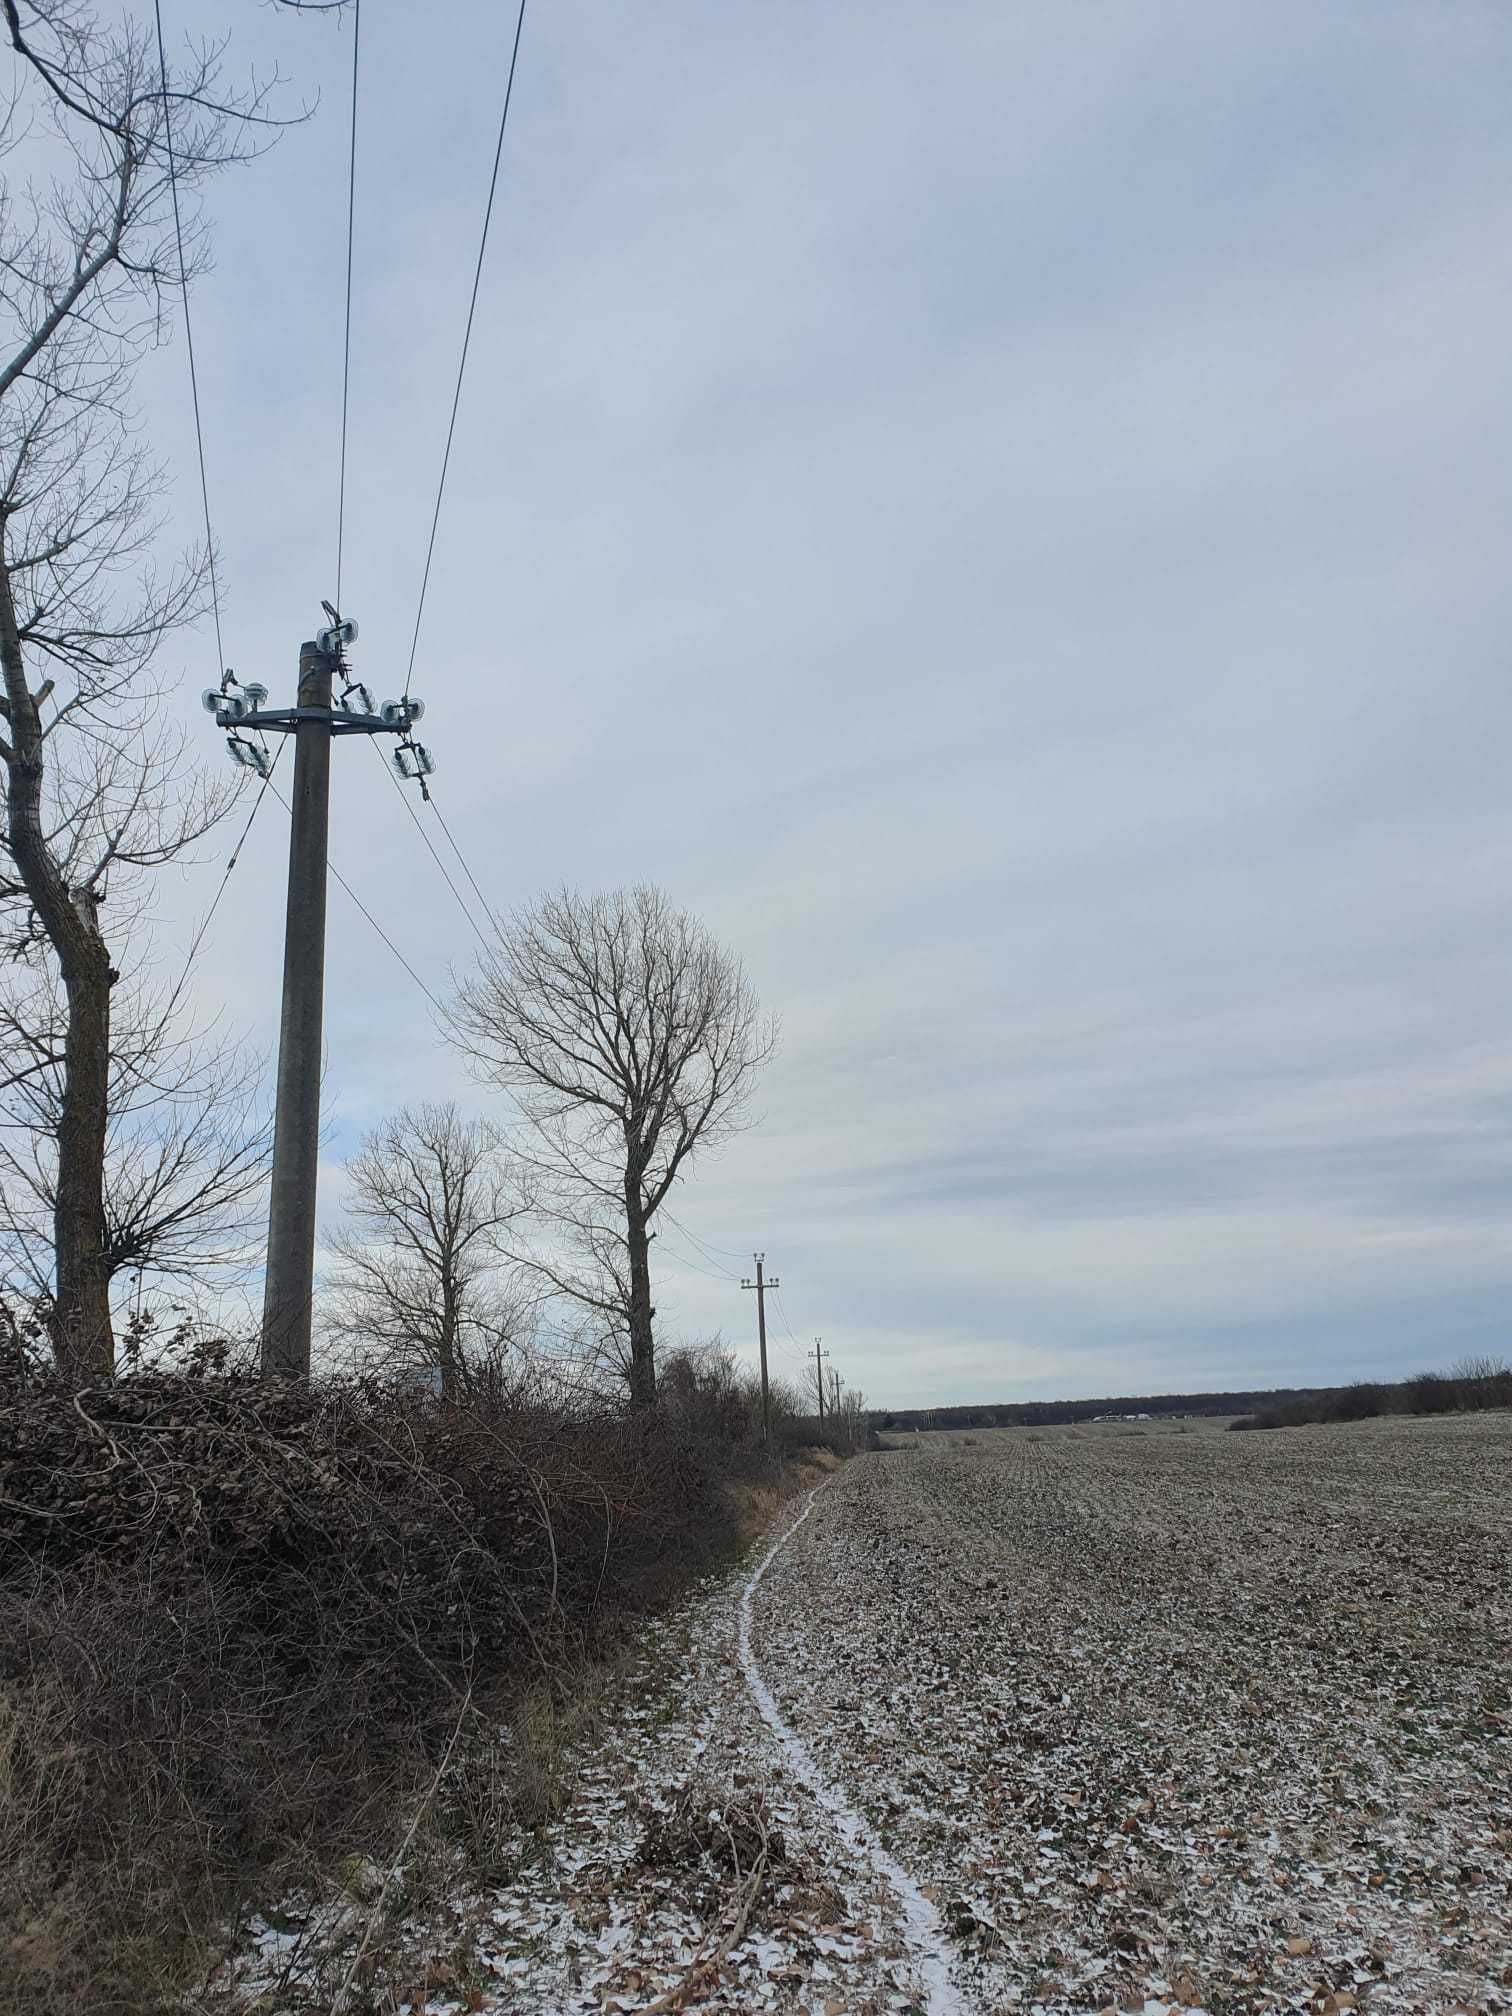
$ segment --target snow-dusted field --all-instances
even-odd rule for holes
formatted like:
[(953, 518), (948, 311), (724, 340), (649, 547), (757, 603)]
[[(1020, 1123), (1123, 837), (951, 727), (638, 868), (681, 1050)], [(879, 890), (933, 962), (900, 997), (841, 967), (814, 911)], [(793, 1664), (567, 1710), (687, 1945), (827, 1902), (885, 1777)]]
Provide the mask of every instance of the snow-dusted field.
[[(977, 2016), (977, 2012), (1360, 2010), (1404, 2016), (1512, 2009), (1512, 1420), (1502, 1415), (1239, 1435), (1158, 1425), (926, 1438), (921, 1447), (858, 1459), (784, 1516), (768, 1548), (649, 1632), (620, 1708), (584, 1763), (582, 1794), (508, 1890), (484, 1900), (471, 2006), (510, 2016), (645, 2009), (671, 1990), (676, 2008)], [(689, 1977), (737, 1931), (727, 1956)]]
[(1512, 1416), (1502, 1415), (1249, 1434), (1102, 1429), (944, 1439), (853, 1466), (821, 1502), (775, 1573), (757, 1642), (772, 1684), (825, 1770), (876, 1823), (896, 1860), (933, 1888), (962, 1958), (955, 1971), (967, 2007), (1074, 2011), (1147, 2007), (1429, 2012), (1512, 2008)]

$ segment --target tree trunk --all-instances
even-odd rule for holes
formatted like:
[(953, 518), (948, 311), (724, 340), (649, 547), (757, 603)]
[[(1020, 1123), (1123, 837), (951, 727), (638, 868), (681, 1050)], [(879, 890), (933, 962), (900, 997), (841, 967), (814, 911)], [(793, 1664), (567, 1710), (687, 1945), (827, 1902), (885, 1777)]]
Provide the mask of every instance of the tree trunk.
[(88, 920), (81, 956), (70, 958), (64, 973), (68, 1009), (64, 1081), (57, 1136), (58, 1166), (54, 1226), (56, 1280), (55, 1349), (60, 1370), (76, 1384), (111, 1378), (114, 1368), (114, 1344), (109, 1296), (110, 1271), (106, 1249), (104, 1166), (108, 1112), (112, 974), (106, 949), (94, 919), (95, 905), (87, 892), (80, 892), (75, 907)]
[(47, 844), (42, 812), (44, 749), (41, 710), (51, 682), (34, 695), (27, 684), (9, 569), (0, 551), (0, 662), (4, 676), (6, 734), (0, 740), (6, 762), (8, 839), (17, 872), (57, 958), (67, 1005), (63, 1087), (57, 1134), (53, 1340), (59, 1372), (74, 1385), (113, 1376), (114, 1344), (109, 1303), (104, 1180), (110, 1050), (110, 991), (115, 977), (99, 930), (95, 897), (89, 889), (69, 890)]
[(442, 1318), (438, 1341), (438, 1353), (442, 1399), (453, 1404), (460, 1398), (458, 1391), (457, 1339), (459, 1327), (458, 1311), (460, 1298), (448, 1263), (443, 1262), (442, 1301)]
[(632, 1406), (647, 1407), (655, 1404), (656, 1390), (649, 1254), (649, 1232), (638, 1194), (638, 1186), (627, 1185), (626, 1202), (630, 1284), (628, 1316), (630, 1351), (630, 1398)]

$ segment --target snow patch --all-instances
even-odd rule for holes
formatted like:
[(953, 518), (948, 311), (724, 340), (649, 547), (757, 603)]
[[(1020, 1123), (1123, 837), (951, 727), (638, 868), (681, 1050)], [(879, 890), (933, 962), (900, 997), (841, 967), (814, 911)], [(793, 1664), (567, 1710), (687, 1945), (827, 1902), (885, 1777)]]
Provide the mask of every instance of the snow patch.
[(832, 1479), (826, 1478), (810, 1492), (798, 1516), (767, 1551), (741, 1592), (738, 1617), (738, 1657), (748, 1688), (793, 1773), (809, 1790), (831, 1819), (849, 1848), (868, 1862), (877, 1875), (893, 1889), (902, 1909), (905, 1937), (927, 1998), (927, 2016), (964, 2016), (964, 2005), (949, 1972), (949, 1941), (939, 1914), (911, 1877), (886, 1850), (861, 1815), (854, 1810), (821, 1771), (808, 1747), (784, 1718), (761, 1673), (751, 1642), (752, 1600), (774, 1560), (810, 1516), (818, 1494)]

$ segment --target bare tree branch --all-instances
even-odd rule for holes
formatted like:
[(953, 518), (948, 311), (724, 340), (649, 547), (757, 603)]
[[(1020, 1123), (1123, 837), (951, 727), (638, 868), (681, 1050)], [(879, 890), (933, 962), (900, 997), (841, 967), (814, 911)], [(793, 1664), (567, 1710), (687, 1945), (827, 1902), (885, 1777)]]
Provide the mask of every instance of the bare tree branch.
[[(224, 1286), (246, 1274), (259, 1228), (272, 1140), (258, 1061), (165, 1013), (156, 994), (129, 989), (113, 1017), (104, 1177), (103, 1271), (116, 1305), (126, 1276), (163, 1290), (195, 1280)], [(65, 1003), (55, 979), (47, 972), (11, 983), (0, 1002), (0, 1038), (33, 1050), (33, 1060), (0, 1088), (0, 1252), (11, 1283), (44, 1300), (54, 1295), (54, 1224), (58, 1186), (57, 1132), (65, 1095)]]

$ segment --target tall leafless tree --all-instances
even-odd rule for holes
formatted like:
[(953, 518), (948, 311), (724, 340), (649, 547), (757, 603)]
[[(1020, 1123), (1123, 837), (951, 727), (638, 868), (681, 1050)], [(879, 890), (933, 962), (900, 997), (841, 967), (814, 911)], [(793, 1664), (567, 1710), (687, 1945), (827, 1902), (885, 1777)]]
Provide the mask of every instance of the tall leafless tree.
[(268, 115), (265, 92), (223, 93), (216, 45), (193, 48), (178, 73), (164, 75), (153, 38), (130, 22), (98, 17), (83, 0), (0, 0), (15, 64), (9, 114), (0, 124), (0, 156), (27, 145), (43, 173), (10, 181), (0, 208), (0, 746), (6, 789), (0, 900), (12, 913), (12, 951), (51, 963), (65, 1009), (52, 1175), (54, 1346), (60, 1369), (78, 1380), (111, 1374), (110, 1227), (104, 1186), (112, 1085), (112, 1000), (121, 940), (107, 941), (101, 908), (118, 908), (135, 875), (172, 859), (204, 833), (224, 808), (224, 795), (182, 775), (182, 745), (154, 720), (151, 666), (164, 637), (202, 612), (213, 578), (208, 550), (160, 572), (154, 563), (161, 475), (138, 437), (130, 393), (137, 359), (165, 334), (169, 303), (203, 255), (193, 193), (218, 169), (255, 151)]
[(869, 1412), (864, 1394), (858, 1390), (844, 1386), (837, 1377), (827, 1424), (847, 1449), (857, 1450), (866, 1446), (870, 1425)]
[(330, 1282), (323, 1326), (327, 1342), (366, 1368), (434, 1371), (446, 1398), (473, 1399), (498, 1382), (518, 1358), (531, 1329), (532, 1301), (504, 1259), (503, 1243), (527, 1206), (518, 1173), (495, 1130), (486, 1123), (464, 1121), (453, 1104), (423, 1104), (398, 1111), (372, 1130), (348, 1165), (350, 1226), (331, 1241), (340, 1265)]
[(630, 1400), (648, 1406), (656, 1393), (650, 1254), (654, 1218), (693, 1156), (741, 1127), (755, 1074), (776, 1041), (743, 968), (699, 922), (652, 887), (640, 885), (589, 898), (566, 889), (517, 914), (501, 931), (497, 947), (459, 991), (450, 1019), (455, 1038), (481, 1073), (511, 1092), (527, 1127), (524, 1148), (534, 1173), (534, 1215), (558, 1250), (535, 1249), (522, 1256), (553, 1289), (573, 1299), (625, 1339)]

